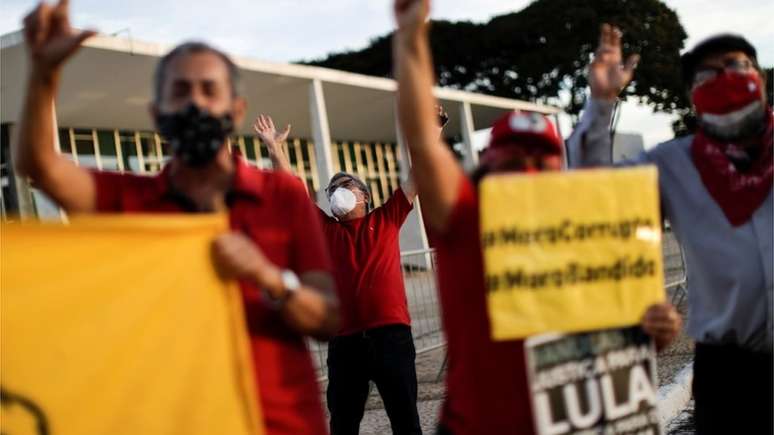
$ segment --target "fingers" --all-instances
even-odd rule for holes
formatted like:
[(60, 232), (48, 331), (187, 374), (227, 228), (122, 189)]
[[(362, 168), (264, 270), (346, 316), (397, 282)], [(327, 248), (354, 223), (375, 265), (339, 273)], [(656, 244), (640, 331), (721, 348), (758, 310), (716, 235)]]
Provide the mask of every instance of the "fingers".
[(236, 278), (243, 277), (250, 274), (250, 263), (255, 257), (254, 248), (249, 240), (242, 234), (231, 232), (220, 236), (213, 241), (212, 249), (215, 262), (220, 274), (227, 278)]
[(68, 49), (67, 49), (65, 57), (68, 57), (75, 53), (78, 49), (79, 50), (85, 40), (97, 34), (97, 32), (92, 30), (84, 30), (77, 34), (72, 41), (72, 43)]
[(642, 324), (643, 330), (655, 340), (658, 350), (669, 344), (678, 334), (682, 326), (682, 319), (672, 305), (667, 303), (651, 305), (643, 317)]
[(674, 307), (668, 303), (652, 304), (646, 311), (643, 320), (653, 322), (673, 322), (679, 320), (679, 315)]
[(48, 35), (50, 27), (52, 11), (52, 7), (44, 2), (42, 2), (24, 19), (25, 33), (28, 42), (34, 47), (38, 46), (44, 42)]
[(610, 27), (611, 27), (608, 23), (603, 23), (600, 27), (600, 35), (598, 45), (598, 47), (603, 47), (607, 45), (607, 41), (609, 37)]
[(263, 134), (267, 128), (267, 127), (264, 114), (259, 114), (256, 118), (253, 127), (257, 134)]
[(291, 124), (287, 124), (286, 128), (283, 130), (282, 135), (285, 137), (287, 137), (289, 134), (291, 130)]
[(629, 72), (627, 73), (633, 74), (634, 71), (637, 67), (640, 60), (640, 56), (637, 54), (633, 54), (628, 57), (623, 67), (624, 71)]
[(394, 6), (396, 13), (401, 14), (399, 13), (405, 12), (405, 10), (409, 7), (412, 2), (417, 0), (396, 0)]
[[(600, 35), (599, 44), (596, 51), (594, 60), (595, 62), (607, 60), (607, 57), (616, 55), (620, 56), (621, 40), (623, 34), (619, 28), (606, 23), (603, 23), (600, 29)], [(617, 58), (612, 60), (620, 61)]]

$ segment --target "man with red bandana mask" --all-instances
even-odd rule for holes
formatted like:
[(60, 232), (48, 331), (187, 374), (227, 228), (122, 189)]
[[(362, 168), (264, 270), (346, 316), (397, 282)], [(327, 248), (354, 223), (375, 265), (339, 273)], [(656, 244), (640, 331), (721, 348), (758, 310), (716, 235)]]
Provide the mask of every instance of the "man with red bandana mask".
[[(487, 313), (482, 252), (480, 247), (479, 202), (476, 187), (479, 180), (488, 173), (531, 172), (561, 169), (563, 143), (552, 123), (541, 114), (514, 112), (506, 114), (494, 124), (489, 148), (483, 153), (480, 166), (470, 179), (466, 176), (449, 147), (437, 134), (434, 109), (432, 61), (428, 41), (429, 0), (396, 0), (394, 9), (398, 27), (393, 41), (395, 76), (398, 82), (398, 117), (412, 160), (412, 173), (422, 204), (425, 220), (437, 251), (438, 281), (444, 327), (448, 345), (449, 364), (446, 382), (446, 394), (437, 434), (472, 435), (534, 434), (533, 420), (526, 377), (523, 340), (492, 341)], [(680, 318), (669, 303), (651, 306), (643, 318), (643, 328), (654, 337), (658, 347), (668, 344), (680, 329)]]
[[(682, 56), (682, 73), (698, 122), (697, 133), (660, 144), (622, 165), (653, 164), (658, 167), (662, 209), (683, 248), (688, 266), (689, 306), (687, 331), (696, 340), (693, 386), (697, 434), (773, 433), (772, 412), (773, 407), (772, 309), (774, 250), (772, 191), (772, 110), (767, 106), (764, 80), (752, 45), (740, 36), (724, 34), (707, 39)], [(635, 59), (621, 65), (621, 31), (605, 24), (595, 59), (588, 70), (591, 95), (578, 128), (568, 142), (572, 166), (611, 165), (610, 117), (615, 100), (632, 76)]]

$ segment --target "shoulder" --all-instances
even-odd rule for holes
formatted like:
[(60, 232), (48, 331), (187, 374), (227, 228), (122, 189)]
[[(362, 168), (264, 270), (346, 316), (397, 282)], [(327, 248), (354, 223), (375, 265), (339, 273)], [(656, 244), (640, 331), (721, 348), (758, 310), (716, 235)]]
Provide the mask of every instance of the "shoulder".
[(648, 152), (651, 156), (657, 160), (662, 159), (666, 159), (680, 155), (689, 155), (694, 135), (689, 135), (672, 139), (668, 141), (660, 143), (650, 150)]
[(298, 196), (307, 196), (306, 191), (301, 181), (294, 175), (281, 171), (267, 170), (250, 167), (248, 170), (252, 179), (258, 180), (261, 184), (264, 191), (271, 194)]
[(155, 190), (163, 184), (163, 173), (152, 175), (144, 175), (128, 172), (122, 173), (118, 172), (95, 170), (90, 170), (93, 177), (98, 188), (112, 187), (133, 188), (146, 190), (150, 189)]

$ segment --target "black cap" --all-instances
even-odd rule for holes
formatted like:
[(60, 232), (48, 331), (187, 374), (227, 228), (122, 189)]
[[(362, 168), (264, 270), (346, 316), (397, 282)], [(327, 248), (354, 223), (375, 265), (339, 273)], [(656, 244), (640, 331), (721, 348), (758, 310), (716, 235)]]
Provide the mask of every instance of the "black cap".
[(731, 34), (719, 34), (706, 39), (698, 44), (691, 50), (681, 56), (682, 79), (685, 86), (689, 89), (699, 63), (708, 56), (723, 53), (735, 51), (740, 51), (746, 54), (754, 63), (758, 68), (756, 49), (741, 35)]

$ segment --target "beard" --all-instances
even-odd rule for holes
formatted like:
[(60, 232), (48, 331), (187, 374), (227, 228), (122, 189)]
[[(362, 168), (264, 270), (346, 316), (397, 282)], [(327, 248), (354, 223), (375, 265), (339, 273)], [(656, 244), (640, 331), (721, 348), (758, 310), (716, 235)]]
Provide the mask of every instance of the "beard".
[(757, 100), (736, 111), (724, 115), (704, 114), (698, 117), (698, 125), (706, 135), (721, 142), (734, 142), (754, 137), (760, 134), (765, 126), (766, 107), (763, 101)]

